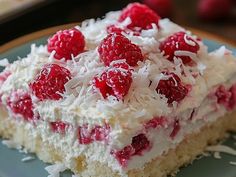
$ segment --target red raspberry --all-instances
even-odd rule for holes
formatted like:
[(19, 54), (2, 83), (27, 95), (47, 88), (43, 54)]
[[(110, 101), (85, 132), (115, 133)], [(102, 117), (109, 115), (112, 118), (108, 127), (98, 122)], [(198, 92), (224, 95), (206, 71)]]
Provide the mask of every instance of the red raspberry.
[(78, 129), (78, 135), (79, 143), (82, 144), (89, 144), (93, 142), (93, 140), (92, 140), (90, 132), (88, 128), (88, 125), (82, 125), (84, 126), (79, 126)]
[(143, 2), (157, 13), (162, 17), (170, 17), (172, 13), (172, 7), (173, 9), (172, 2), (171, 0), (143, 0)]
[(7, 104), (11, 111), (15, 114), (20, 115), (27, 121), (28, 121), (32, 120), (34, 116), (33, 109), (33, 105), (32, 100), (29, 94), (26, 92), (22, 90), (19, 90), (12, 92), (9, 96), (7, 100)]
[(57, 121), (53, 122), (50, 122), (50, 124), (52, 131), (56, 133), (65, 134), (66, 130), (69, 126), (69, 124), (61, 121)]
[(113, 33), (120, 34), (124, 33), (129, 34), (132, 32), (133, 35), (136, 36), (140, 36), (140, 31), (132, 31), (126, 28), (122, 28), (118, 27), (115, 25), (111, 25), (107, 27), (107, 33), (109, 34)]
[(220, 85), (216, 90), (215, 95), (217, 98), (217, 102), (218, 104), (222, 104), (226, 106), (226, 107), (228, 106), (228, 102), (229, 102), (231, 96), (231, 92), (226, 89), (223, 85)]
[(186, 51), (191, 52), (196, 54), (200, 48), (198, 43), (191, 37), (189, 36), (184, 32), (177, 32), (168, 37), (163, 41), (160, 44), (159, 48), (161, 52), (164, 52), (164, 56), (166, 56), (168, 60), (173, 61), (175, 56), (181, 59), (183, 63), (189, 65), (191, 65), (195, 62), (188, 56), (177, 56), (175, 55), (175, 51)]
[(165, 72), (163, 74), (171, 76), (168, 79), (164, 80), (164, 79), (159, 81), (158, 85), (156, 89), (157, 92), (161, 94), (165, 95), (165, 97), (169, 100), (167, 101), (170, 105), (173, 101), (179, 102), (183, 99), (184, 99), (188, 92), (188, 88), (184, 85), (182, 84), (180, 79), (176, 74), (172, 73), (169, 74)]
[(180, 128), (179, 120), (175, 120), (174, 124), (173, 125), (173, 129), (170, 135), (170, 136), (173, 140), (174, 138), (178, 133), (179, 132), (181, 127)]
[(165, 127), (163, 126), (167, 125), (167, 119), (164, 117), (154, 117), (154, 118), (150, 120), (146, 123), (145, 123), (144, 127), (147, 129), (161, 127)]
[(143, 29), (148, 29), (152, 28), (151, 24), (153, 23), (157, 25), (158, 27), (158, 24), (160, 17), (152, 10), (147, 6), (143, 4), (137, 3), (132, 3), (122, 10), (122, 11), (118, 21), (121, 22), (125, 20), (128, 16), (131, 20), (131, 23), (126, 27), (128, 28), (135, 31), (139, 31)]
[(93, 140), (100, 141), (106, 140), (107, 139), (110, 132), (110, 126), (107, 124), (103, 125), (105, 126), (101, 126), (97, 125), (92, 129), (91, 134), (93, 136), (91, 136)]
[(236, 105), (236, 84), (234, 84), (234, 85), (230, 87), (229, 92), (230, 90), (231, 96), (229, 102), (229, 106), (228, 106), (230, 110), (234, 109)]
[(98, 89), (104, 98), (105, 98), (110, 95), (116, 96), (118, 100), (122, 100), (124, 97), (128, 92), (132, 82), (132, 75), (130, 71), (125, 68), (129, 66), (127, 65), (123, 65), (123, 66), (116, 64), (119, 66), (111, 67), (106, 70), (99, 76), (95, 76), (93, 83), (94, 87)]
[(84, 37), (82, 33), (78, 30), (74, 28), (67, 30), (59, 31), (53, 36), (49, 39), (48, 38), (48, 43), (47, 48), (49, 52), (52, 52), (54, 49), (56, 52), (54, 56), (56, 59), (60, 59), (64, 58), (67, 60), (71, 60), (71, 55), (76, 56), (80, 53), (84, 51), (85, 43)]
[(188, 119), (191, 120), (193, 120), (193, 116), (195, 115), (196, 109), (194, 107)]
[(65, 85), (71, 77), (71, 75), (70, 71), (63, 67), (56, 64), (47, 64), (43, 66), (43, 67), (39, 74), (38, 74), (33, 82), (29, 84), (30, 87), (34, 95), (41, 101), (46, 99), (57, 100), (58, 100), (63, 97), (60, 94), (64, 92), (65, 90), (64, 84)]
[(82, 126), (79, 126), (78, 131), (78, 135), (79, 143), (82, 144), (89, 144), (95, 141), (102, 141), (107, 139), (110, 132), (110, 126), (107, 124), (104, 125), (106, 126), (101, 126), (97, 125), (93, 128), (90, 130), (88, 129), (88, 125), (86, 124)]
[(132, 144), (125, 147), (121, 150), (117, 151), (111, 151), (111, 154), (114, 154), (116, 158), (123, 167), (125, 167), (127, 164), (127, 162), (132, 156), (137, 155), (142, 155), (142, 152), (150, 147), (150, 143), (145, 134), (140, 134), (132, 138)]
[(228, 90), (222, 85), (220, 85), (216, 90), (215, 95), (217, 98), (217, 103), (223, 105), (227, 110), (231, 110), (235, 108), (236, 104), (236, 84), (232, 85)]
[(107, 27), (107, 32), (108, 34), (112, 33), (121, 34), (123, 32), (125, 32), (125, 30), (120, 28), (115, 25), (111, 25)]
[(199, 17), (205, 20), (214, 20), (222, 18), (228, 16), (230, 11), (232, 6), (231, 7), (232, 3), (231, 0), (200, 0), (198, 4), (198, 13)]
[(146, 134), (140, 134), (132, 138), (132, 144), (131, 142), (132, 147), (136, 150), (135, 151), (133, 155), (142, 155), (142, 151), (148, 149), (149, 145), (150, 147), (150, 143), (149, 141), (145, 135)]
[(120, 164), (124, 167), (125, 167), (127, 166), (127, 162), (131, 157), (135, 151), (131, 145), (129, 145), (125, 147), (121, 150), (117, 151), (111, 151), (111, 154), (113, 154)]
[(124, 62), (117, 62), (113, 63), (111, 67), (117, 68), (124, 69), (128, 71), (129, 71), (133, 70), (129, 68), (131, 67), (126, 63)]
[(143, 56), (140, 48), (136, 45), (132, 43), (131, 42), (129, 39), (124, 36), (120, 34), (112, 33), (114, 34), (109, 34), (100, 44), (98, 48), (98, 53), (99, 51), (100, 58), (104, 63), (107, 66), (109, 66), (112, 61), (118, 60), (125, 59), (127, 63), (131, 66), (136, 66), (138, 62), (139, 61), (143, 61), (144, 57)]

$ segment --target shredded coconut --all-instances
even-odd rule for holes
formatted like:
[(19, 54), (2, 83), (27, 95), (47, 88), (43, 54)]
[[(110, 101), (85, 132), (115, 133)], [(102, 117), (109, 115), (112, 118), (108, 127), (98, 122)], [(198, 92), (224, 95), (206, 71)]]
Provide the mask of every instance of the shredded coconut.
[(57, 164), (50, 165), (46, 167), (45, 166), (45, 170), (49, 173), (48, 177), (58, 177), (60, 176), (60, 172), (62, 172), (66, 170), (67, 168), (63, 165), (65, 164), (59, 163), (55, 163)]
[(220, 159), (221, 159), (220, 152), (214, 152), (213, 156), (215, 157), (213, 158)]
[(213, 152), (221, 152), (233, 155), (236, 155), (236, 150), (232, 148), (225, 145), (216, 145), (214, 146), (208, 146), (206, 149), (206, 151)]
[(236, 162), (234, 161), (230, 161), (229, 164), (234, 165), (236, 165)]
[(8, 59), (4, 58), (5, 59), (0, 60), (0, 66), (1, 66), (5, 67), (9, 65), (9, 63)]
[(153, 23), (152, 26), (152, 28), (147, 30), (142, 30), (141, 32), (141, 36), (144, 37), (155, 37), (156, 38), (158, 34), (158, 29), (157, 25)]
[(195, 46), (197, 44), (191, 40), (187, 39), (188, 36), (185, 34), (184, 37), (185, 42), (189, 45), (191, 46)]
[(19, 149), (20, 154), (21, 153), (28, 154), (28, 150), (25, 148), (21, 148), (23, 149)]
[(205, 157), (209, 157), (211, 154), (207, 152), (203, 152), (202, 155)]
[(201, 75), (203, 75), (205, 68), (206, 70), (206, 65), (200, 62), (197, 64), (197, 67)]
[(176, 57), (181, 56), (188, 56), (196, 62), (198, 61), (197, 55), (194, 53), (189, 51), (177, 50), (174, 52), (174, 54)]
[[(215, 55), (218, 55), (220, 57), (224, 56), (226, 49), (226, 47), (225, 46), (221, 46), (220, 48), (215, 51)], [(223, 59), (223, 58), (222, 57), (222, 59)]]
[(32, 156), (28, 156), (21, 159), (22, 162), (27, 162), (31, 161), (35, 159), (36, 158)]

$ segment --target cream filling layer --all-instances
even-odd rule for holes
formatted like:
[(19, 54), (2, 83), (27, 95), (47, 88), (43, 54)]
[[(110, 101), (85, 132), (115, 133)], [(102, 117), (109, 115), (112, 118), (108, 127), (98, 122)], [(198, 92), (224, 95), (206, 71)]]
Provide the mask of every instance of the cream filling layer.
[[(216, 110), (214, 105), (214, 101), (209, 101), (207, 98), (201, 105), (200, 107), (196, 109), (196, 113), (193, 117), (191, 121), (187, 119), (190, 116), (191, 110), (181, 115), (179, 115), (180, 119), (180, 124), (181, 128), (176, 137), (173, 139), (170, 138), (170, 134), (173, 128), (173, 127), (162, 128), (152, 129), (146, 134), (148, 138), (152, 143), (152, 148), (148, 151), (144, 151), (142, 156), (137, 155), (132, 157), (128, 162), (128, 166), (124, 168), (120, 165), (113, 155), (110, 154), (112, 147), (104, 142), (94, 142), (88, 145), (82, 145), (78, 143), (77, 132), (75, 129), (70, 129), (66, 135), (61, 135), (57, 133), (54, 133), (51, 131), (48, 123), (44, 121), (39, 121), (36, 127), (29, 123), (21, 122), (20, 126), (24, 126), (25, 129), (28, 129), (32, 136), (35, 137), (39, 136), (42, 137), (43, 142), (52, 145), (57, 149), (59, 149), (63, 154), (65, 158), (63, 163), (69, 168), (69, 164), (73, 163), (73, 159), (83, 154), (86, 158), (87, 163), (98, 161), (108, 166), (114, 170), (119, 172), (122, 176), (126, 176), (126, 172), (133, 169), (143, 168), (145, 163), (149, 162), (154, 159), (162, 155), (167, 153), (170, 149), (174, 149), (188, 134), (198, 133), (201, 128), (211, 122), (218, 121), (216, 120), (227, 112), (223, 106)], [(115, 137), (110, 137), (111, 142)]]

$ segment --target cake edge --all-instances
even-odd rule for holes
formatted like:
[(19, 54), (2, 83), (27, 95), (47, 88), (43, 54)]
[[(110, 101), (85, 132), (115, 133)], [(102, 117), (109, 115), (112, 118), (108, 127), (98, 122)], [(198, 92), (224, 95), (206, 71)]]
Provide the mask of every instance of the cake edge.
[[(227, 114), (224, 116), (219, 118), (215, 121), (201, 128), (201, 131), (189, 135), (174, 149), (169, 150), (166, 154), (153, 160), (145, 165), (144, 169), (140, 169), (132, 170), (128, 171), (128, 177), (164, 177), (170, 174), (175, 174), (179, 169), (179, 168), (192, 162), (196, 157), (198, 155), (202, 154), (207, 145), (217, 143), (217, 141), (223, 139), (227, 131), (236, 131), (236, 111)], [(56, 149), (49, 143), (43, 142), (40, 136), (34, 137), (26, 130), (22, 127), (17, 125), (17, 121), (13, 119), (8, 119), (8, 114), (2, 106), (0, 109), (0, 137), (11, 140), (18, 145), (20, 145), (27, 149), (30, 152), (36, 153), (37, 157), (45, 162), (54, 163), (59, 162), (63, 163), (63, 154), (60, 150)], [(79, 156), (79, 157), (72, 159), (70, 164), (63, 164), (77, 174), (83, 177), (94, 177), (92, 176), (103, 177), (120, 177), (121, 175), (117, 172), (111, 171), (113, 170), (100, 162), (96, 162), (87, 164), (84, 156)], [(96, 174), (100, 174), (99, 176)]]

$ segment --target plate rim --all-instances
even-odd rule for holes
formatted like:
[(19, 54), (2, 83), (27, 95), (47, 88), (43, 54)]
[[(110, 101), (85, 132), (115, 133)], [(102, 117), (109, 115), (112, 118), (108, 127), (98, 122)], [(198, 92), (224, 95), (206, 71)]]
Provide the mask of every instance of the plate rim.
[[(10, 41), (0, 46), (0, 54), (7, 52), (9, 50), (24, 44), (25, 43), (47, 36), (56, 32), (57, 31), (69, 28), (71, 28), (82, 23), (79, 22), (75, 23), (71, 23), (55, 26), (47, 28), (30, 33), (17, 38)], [(199, 29), (190, 27), (186, 27), (186, 29), (199, 36), (204, 39), (209, 39), (217, 42), (226, 44), (235, 48), (236, 48), (236, 41), (229, 39), (219, 35), (213, 34), (209, 32), (204, 31)]]

